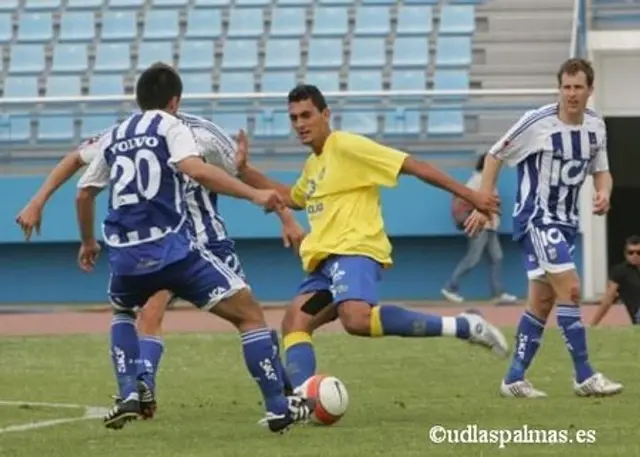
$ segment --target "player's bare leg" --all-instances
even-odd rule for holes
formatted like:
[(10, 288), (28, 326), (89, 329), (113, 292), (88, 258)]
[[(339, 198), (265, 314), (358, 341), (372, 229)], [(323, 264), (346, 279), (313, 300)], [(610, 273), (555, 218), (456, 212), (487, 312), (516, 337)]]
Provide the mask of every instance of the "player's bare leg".
[(500, 392), (502, 396), (509, 397), (534, 398), (543, 398), (547, 396), (546, 392), (536, 389), (525, 377), (526, 371), (529, 367), (539, 347), (544, 329), (548, 318), (556, 302), (556, 296), (552, 286), (543, 278), (530, 280), (528, 287), (528, 300), (527, 309), (520, 321), (516, 334), (516, 339), (512, 362), (508, 371), (500, 386)]
[(325, 323), (335, 319), (335, 307), (331, 306), (331, 297), (329, 291), (317, 291), (299, 295), (295, 297), (291, 305), (287, 308), (282, 323), (283, 342), (285, 353), (285, 364), (288, 376), (294, 389), (300, 386), (316, 372), (316, 361), (312, 338), (313, 331)]
[(580, 302), (581, 298), (580, 281), (576, 269), (547, 275), (549, 281), (555, 292), (557, 300), (557, 319), (574, 365), (575, 374), (574, 383), (574, 392), (579, 396), (608, 396), (620, 393), (623, 389), (622, 385), (610, 380), (600, 373), (594, 370), (589, 362), (585, 328), (581, 321), (580, 310)]
[(315, 407), (312, 401), (295, 396), (285, 397), (283, 384), (284, 370), (279, 359), (273, 350), (272, 337), (267, 327), (262, 308), (254, 298), (248, 288), (244, 288), (225, 298), (210, 309), (212, 313), (228, 321), (238, 329), (242, 337), (245, 361), (251, 374), (258, 383), (265, 399), (267, 415), (263, 422), (267, 424), (272, 432), (281, 432), (287, 430), (293, 423), (308, 420)]

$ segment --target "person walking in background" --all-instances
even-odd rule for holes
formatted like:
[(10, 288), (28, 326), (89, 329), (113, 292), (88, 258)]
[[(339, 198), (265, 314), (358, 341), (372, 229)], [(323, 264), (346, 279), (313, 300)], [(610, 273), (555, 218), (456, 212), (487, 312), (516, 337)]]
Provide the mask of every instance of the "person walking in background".
[[(462, 303), (465, 299), (458, 293), (460, 280), (478, 264), (486, 250), (490, 260), (491, 268), (491, 288), (494, 299), (499, 303), (512, 303), (517, 301), (517, 297), (507, 293), (501, 288), (500, 273), (503, 255), (497, 230), (500, 224), (499, 214), (494, 214), (492, 218), (481, 232), (470, 238), (466, 254), (459, 263), (441, 291), (442, 295), (448, 300), (457, 303)], [(481, 182), (481, 175), (484, 165), (486, 153), (479, 157), (473, 174), (466, 185), (471, 189), (479, 190)]]

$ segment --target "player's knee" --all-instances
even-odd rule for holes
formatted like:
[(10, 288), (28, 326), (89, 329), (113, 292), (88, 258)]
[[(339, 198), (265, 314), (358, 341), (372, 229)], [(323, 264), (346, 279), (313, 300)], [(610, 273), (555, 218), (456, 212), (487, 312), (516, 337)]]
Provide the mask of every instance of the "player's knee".
[(113, 316), (116, 317), (120, 316), (125, 317), (131, 318), (132, 319), (136, 319), (136, 314), (133, 310), (125, 309), (114, 309), (113, 312)]
[(579, 304), (581, 300), (581, 289), (579, 283), (575, 283), (570, 286), (569, 293), (569, 297), (572, 303), (577, 304)]
[(347, 301), (338, 305), (338, 314), (343, 327), (349, 334), (359, 336), (370, 336), (371, 320), (371, 307), (367, 304), (363, 302)]

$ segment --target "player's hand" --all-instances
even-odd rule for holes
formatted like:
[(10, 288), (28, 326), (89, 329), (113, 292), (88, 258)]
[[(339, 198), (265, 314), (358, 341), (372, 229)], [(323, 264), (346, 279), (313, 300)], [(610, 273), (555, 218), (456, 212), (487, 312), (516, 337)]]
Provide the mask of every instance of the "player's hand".
[(284, 247), (288, 248), (292, 247), (296, 254), (299, 252), (299, 248), (306, 234), (305, 230), (294, 220), (284, 223), (281, 231)]
[(605, 192), (596, 191), (593, 198), (593, 213), (597, 215), (604, 215), (609, 211), (610, 207), (610, 196)]
[(244, 169), (247, 165), (248, 159), (248, 152), (249, 144), (248, 137), (246, 133), (243, 129), (240, 129), (236, 137), (236, 154), (235, 161), (236, 169), (240, 171)]
[(476, 209), (488, 215), (493, 214), (500, 214), (500, 199), (499, 195), (495, 193), (483, 192), (474, 192), (472, 201), (471, 202)]
[(277, 191), (273, 190), (256, 190), (252, 201), (256, 204), (263, 207), (268, 211), (272, 211), (285, 206), (283, 201), (281, 197)]
[(79, 266), (83, 271), (87, 272), (91, 272), (94, 267), (100, 251), (100, 246), (94, 239), (92, 242), (84, 243), (81, 245), (78, 256), (78, 262)]
[(42, 218), (42, 206), (35, 202), (29, 202), (20, 212), (16, 218), (16, 222), (21, 228), (25, 236), (26, 241), (30, 241), (34, 229), (39, 236), (40, 233)]
[(486, 225), (489, 221), (489, 217), (485, 214), (475, 209), (467, 218), (464, 223), (465, 231), (471, 237), (476, 235), (483, 230)]

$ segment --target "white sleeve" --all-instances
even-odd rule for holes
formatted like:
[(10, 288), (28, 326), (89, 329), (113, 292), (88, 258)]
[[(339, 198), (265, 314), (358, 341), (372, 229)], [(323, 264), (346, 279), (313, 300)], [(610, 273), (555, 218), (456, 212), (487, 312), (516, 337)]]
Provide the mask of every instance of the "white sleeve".
[(235, 162), (237, 150), (235, 141), (222, 132), (213, 133), (215, 132), (199, 127), (192, 127), (196, 142), (206, 161), (225, 170), (228, 173), (234, 176), (237, 175), (237, 168)]
[(189, 128), (180, 121), (176, 120), (166, 129), (165, 137), (169, 154), (170, 155), (169, 164), (175, 164), (189, 157), (200, 157), (202, 156), (199, 150), (192, 132)]
[(103, 153), (100, 153), (92, 160), (85, 172), (78, 181), (77, 186), (79, 189), (89, 187), (96, 187), (102, 189), (108, 186), (110, 181), (110, 168), (107, 163)]
[(607, 146), (607, 139), (606, 130), (603, 128), (601, 140), (594, 158), (590, 166), (589, 171), (590, 174), (609, 171), (609, 166)]
[(510, 166), (514, 166), (532, 153), (536, 152), (535, 147), (536, 134), (535, 136), (537, 121), (540, 119), (537, 110), (526, 112), (513, 126), (512, 126), (502, 138), (491, 147), (488, 153), (500, 160), (505, 162)]

